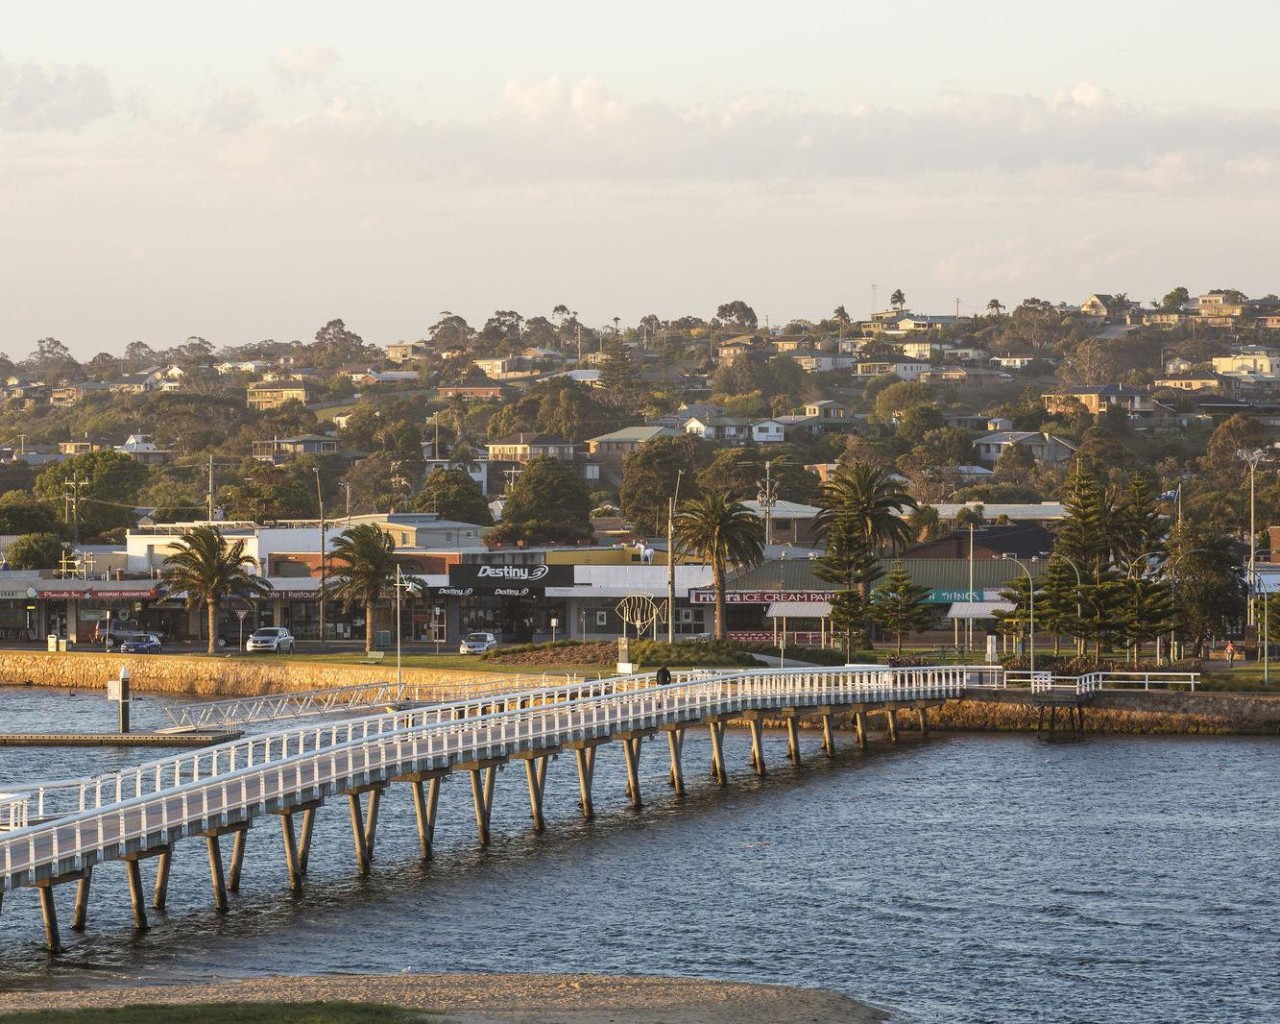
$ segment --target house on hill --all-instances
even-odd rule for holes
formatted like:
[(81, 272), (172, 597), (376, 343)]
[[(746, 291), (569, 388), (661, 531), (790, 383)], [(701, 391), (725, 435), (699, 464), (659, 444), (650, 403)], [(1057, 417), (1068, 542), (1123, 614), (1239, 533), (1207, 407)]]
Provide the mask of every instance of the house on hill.
[(1029, 450), (1037, 463), (1052, 466), (1067, 462), (1075, 453), (1076, 447), (1055, 435), (1045, 432), (1019, 431), (998, 431), (983, 436), (973, 442), (980, 463), (994, 466), (1008, 449), (1015, 447)]

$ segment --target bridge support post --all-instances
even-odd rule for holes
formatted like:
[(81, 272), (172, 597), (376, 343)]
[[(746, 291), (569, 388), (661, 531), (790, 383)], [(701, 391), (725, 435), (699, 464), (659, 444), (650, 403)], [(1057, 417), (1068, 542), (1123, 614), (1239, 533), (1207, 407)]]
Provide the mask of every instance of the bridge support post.
[(382, 787), (377, 787), (369, 790), (367, 807), (364, 827), (366, 855), (370, 862), (374, 859), (376, 836), (379, 816), (382, 791)]
[(92, 878), (92, 867), (85, 868), (83, 876), (78, 880), (72, 922), (72, 929), (76, 931), (84, 931), (86, 926), (88, 905)]
[(888, 733), (891, 742), (896, 743), (898, 739), (897, 722), (897, 708), (885, 708), (885, 716)]
[(290, 890), (296, 893), (302, 890), (302, 873), (300, 865), (297, 842), (295, 836), (292, 811), (279, 814), (281, 825)]
[(578, 770), (580, 794), (580, 804), (584, 819), (591, 820), (594, 816), (594, 811), (592, 799), (592, 787), (596, 757), (596, 747), (592, 745), (574, 749)]
[(543, 810), (543, 799), (548, 759), (547, 755), (539, 757), (532, 757), (525, 759), (526, 776), (531, 808), (531, 815), (534, 831), (538, 833), (544, 832), (546, 825)]
[(793, 765), (799, 766), (801, 761), (798, 719), (795, 714), (789, 714), (786, 719), (788, 742), (788, 757)]
[(922, 736), (927, 736), (928, 732), (927, 709), (923, 706), (918, 708), (919, 724), (919, 731)]
[(424, 793), (422, 779), (416, 779), (411, 782), (422, 860), (429, 861), (432, 857), (432, 850), (439, 792), (441, 780), (438, 776), (429, 779), (427, 792)]
[(370, 867), (370, 860), (359, 793), (349, 792), (348, 797), (349, 807), (358, 873), (362, 875), (367, 875)]
[[(479, 842), (483, 846), (490, 845), (490, 821), (496, 770), (496, 764), (481, 768), (470, 769), (472, 791)], [(481, 776), (483, 772), (484, 777), (482, 782)]]
[(763, 776), (766, 772), (763, 753), (763, 733), (761, 720), (756, 715), (752, 715), (748, 720), (751, 744), (751, 763), (758, 776)]
[(228, 875), (227, 887), (229, 892), (235, 893), (239, 891), (248, 831), (247, 826), (234, 832), (233, 846)]
[(685, 788), (682, 769), (682, 755), (685, 730), (681, 728), (668, 730), (668, 737), (671, 763), (670, 776), (670, 783), (676, 796), (685, 796)]
[(724, 758), (723, 745), (724, 725), (722, 721), (710, 721), (709, 725), (712, 747), (712, 755), (711, 776), (718, 785), (723, 786), (727, 784), (727, 775)]
[(153, 908), (162, 913), (166, 910), (167, 894), (172, 858), (172, 845), (159, 852), (157, 859), (157, 869), (152, 902)]
[(626, 794), (630, 801), (633, 808), (639, 808), (643, 806), (640, 792), (638, 768), (641, 749), (642, 738), (640, 734), (622, 736), (627, 779)]
[(147, 930), (149, 926), (147, 918), (140, 866), (140, 861), (136, 858), (128, 858), (125, 863), (129, 891), (135, 929), (141, 931)]
[(229, 907), (219, 835), (215, 833), (206, 834), (211, 882), (216, 913), (228, 913)]
[[(820, 715), (822, 730), (822, 748), (824, 755), (830, 758), (835, 757), (835, 748), (833, 730), (833, 716), (831, 712), (825, 712)], [(855, 717), (860, 724), (863, 719), (860, 714)], [(859, 737), (863, 735), (860, 730)]]
[(306, 876), (308, 869), (309, 856), (314, 830), (315, 815), (319, 805), (317, 804), (303, 808), (303, 813), (300, 834), (298, 844), (298, 861), (299, 871), (302, 876)]
[(42, 917), (46, 938), (46, 947), (49, 953), (55, 954), (63, 951), (58, 924), (56, 905), (53, 894), (53, 883), (39, 885), (39, 893)]

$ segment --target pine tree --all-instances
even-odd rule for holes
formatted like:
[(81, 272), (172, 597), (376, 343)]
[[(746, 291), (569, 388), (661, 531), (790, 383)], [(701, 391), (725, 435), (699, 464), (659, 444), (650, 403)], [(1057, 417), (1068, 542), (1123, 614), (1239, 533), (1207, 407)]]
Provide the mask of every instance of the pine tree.
[(916, 583), (900, 561), (895, 561), (893, 569), (872, 595), (871, 615), (875, 621), (896, 637), (896, 653), (901, 655), (904, 635), (925, 630), (937, 620), (937, 610), (924, 602), (930, 593), (930, 588)]

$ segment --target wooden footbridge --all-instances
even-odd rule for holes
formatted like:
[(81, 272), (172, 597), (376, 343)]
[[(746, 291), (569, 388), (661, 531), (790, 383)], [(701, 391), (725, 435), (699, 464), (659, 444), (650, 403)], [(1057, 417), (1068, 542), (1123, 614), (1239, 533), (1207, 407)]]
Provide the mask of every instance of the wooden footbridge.
[[(642, 806), (639, 766), (644, 741), (666, 734), (670, 784), (678, 796), (685, 792), (683, 753), (686, 730), (706, 727), (711, 740), (711, 779), (726, 785), (725, 722), (744, 721), (749, 729), (752, 767), (764, 774), (763, 726), (766, 720), (786, 724), (789, 760), (800, 763), (800, 720), (819, 723), (824, 754), (834, 755), (833, 716), (850, 715), (860, 747), (867, 743), (867, 715), (882, 715), (890, 738), (896, 740), (900, 712), (913, 711), (922, 732), (927, 729), (927, 708), (1010, 684), (1001, 670), (966, 667), (908, 668), (856, 666), (835, 669), (679, 673), (664, 687), (648, 674), (507, 693), (258, 735), (110, 773), (0, 794), (0, 822), (11, 829), (0, 837), (0, 897), (27, 886), (38, 890), (48, 949), (62, 948), (54, 892), (63, 883), (76, 883), (72, 928), (85, 928), (94, 870), (114, 860), (124, 864), (136, 928), (147, 928), (147, 904), (139, 862), (153, 857), (157, 863), (151, 907), (164, 910), (175, 843), (191, 836), (205, 839), (214, 906), (223, 913), (239, 883), (249, 829), (267, 815), (279, 818), (290, 888), (300, 892), (307, 869), (316, 812), (329, 800), (345, 796), (351, 821), (356, 870), (368, 873), (376, 839), (382, 795), (393, 782), (408, 785), (415, 809), (421, 857), (431, 859), (440, 781), (452, 772), (469, 774), (479, 843), (489, 844), (496, 771), (505, 762), (524, 761), (534, 831), (545, 829), (543, 798), (549, 758), (571, 750), (576, 764), (582, 815), (594, 816), (593, 791), (597, 747), (615, 740), (623, 745), (626, 797), (635, 808)], [(224, 869), (222, 840), (231, 837), (230, 869)], [(1040, 690), (1067, 685), (1038, 676)]]

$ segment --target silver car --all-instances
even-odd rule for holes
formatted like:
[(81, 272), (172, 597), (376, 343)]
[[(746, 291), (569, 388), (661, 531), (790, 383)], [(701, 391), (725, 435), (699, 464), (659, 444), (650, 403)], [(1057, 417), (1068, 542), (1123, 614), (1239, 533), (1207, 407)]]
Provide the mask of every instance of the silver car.
[(247, 652), (263, 651), (274, 653), (293, 653), (295, 646), (295, 640), (288, 628), (280, 627), (264, 627), (254, 631), (247, 641), (245, 647)]
[(471, 632), (460, 642), (459, 654), (482, 654), (497, 647), (498, 643), (494, 634), (489, 632)]

